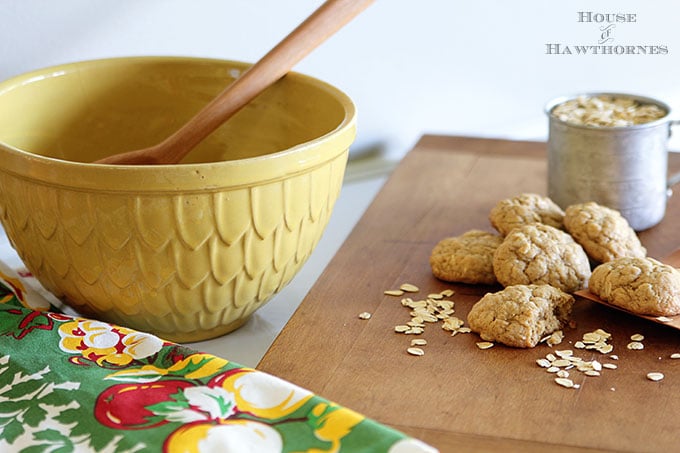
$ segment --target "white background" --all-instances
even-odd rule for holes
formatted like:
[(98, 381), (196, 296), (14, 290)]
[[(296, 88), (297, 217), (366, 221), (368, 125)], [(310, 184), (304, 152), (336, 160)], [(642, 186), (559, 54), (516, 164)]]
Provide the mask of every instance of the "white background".
[[(548, 123), (542, 110), (547, 101), (561, 95), (587, 91), (625, 91), (660, 98), (680, 112), (680, 2), (672, 0), (590, 0), (570, 1), (544, 0), (487, 0), (465, 1), (439, 0), (379, 0), (295, 68), (325, 80), (348, 92), (359, 108), (359, 133), (353, 152), (377, 146), (393, 157), (400, 158), (424, 132), (530, 139), (545, 139)], [(322, 2), (315, 0), (0, 0), (0, 79), (45, 66), (84, 59), (132, 55), (182, 55), (256, 61)], [(600, 38), (599, 23), (578, 23), (578, 11), (634, 13), (637, 22), (615, 24), (612, 45), (666, 45), (670, 52), (665, 55), (546, 55), (546, 43), (595, 45)]]
[[(352, 153), (356, 158), (369, 149), (384, 152), (366, 171), (355, 158), (324, 236), (311, 257), (294, 280), (238, 330), (219, 339), (193, 344), (197, 349), (217, 354), (244, 365), (255, 366), (321, 273), (385, 180), (385, 174), (425, 132), (537, 140), (546, 139), (548, 123), (542, 108), (550, 99), (572, 93), (602, 91), (627, 92), (659, 98), (680, 112), (680, 2), (673, 0), (586, 0), (572, 1), (543, 0), (380, 0), (298, 65), (296, 69), (338, 86), (353, 98), (359, 110), (359, 131)], [(256, 61), (319, 5), (321, 0), (0, 0), (0, 80), (49, 65), (89, 59), (133, 55), (178, 55)], [(637, 22), (615, 24), (612, 45), (665, 45), (669, 50), (667, 55), (546, 55), (546, 44), (595, 45), (600, 38), (602, 24), (578, 22), (578, 11), (635, 13)], [(0, 259), (18, 267), (20, 263), (0, 230)]]

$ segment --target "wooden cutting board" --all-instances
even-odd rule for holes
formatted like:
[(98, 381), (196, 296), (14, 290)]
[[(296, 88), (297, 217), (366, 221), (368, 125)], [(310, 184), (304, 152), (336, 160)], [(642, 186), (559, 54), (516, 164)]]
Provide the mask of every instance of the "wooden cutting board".
[[(524, 192), (546, 193), (546, 169), (545, 143), (434, 136), (424, 136), (395, 171), (260, 363), (257, 368), (293, 382), (377, 420), (419, 438), (443, 451), (602, 451), (676, 451), (680, 415), (680, 361), (669, 357), (680, 350), (680, 332), (580, 298), (574, 309), (575, 328), (565, 328), (565, 341), (552, 349), (544, 343), (533, 349), (514, 349), (499, 345), (483, 351), (476, 347), (479, 337), (473, 333), (451, 336), (437, 325), (428, 325), (421, 337), (428, 340), (423, 357), (411, 356), (406, 351), (413, 336), (395, 333), (393, 327), (411, 319), (398, 298), (382, 294), (407, 281), (421, 288), (413, 298), (453, 288), (456, 314), (464, 320), (472, 305), (485, 293), (500, 288), (442, 283), (431, 275), (428, 259), (431, 249), (440, 239), (476, 228), (492, 231), (487, 218), (496, 201)], [(581, 386), (578, 390), (560, 387), (535, 361), (554, 350), (571, 349), (583, 359), (617, 364), (617, 369), (604, 369), (600, 377), (587, 377), (572, 369), (571, 378)], [(653, 257), (662, 257), (680, 246), (680, 193), (670, 199), (667, 214), (661, 224), (639, 235)], [(609, 332), (618, 362), (596, 352), (574, 349), (575, 342), (598, 327)], [(627, 350), (631, 335), (640, 333), (645, 336), (643, 350)], [(645, 376), (654, 371), (666, 375), (661, 382), (650, 381)], [(680, 171), (680, 155), (671, 155), (671, 170)], [(369, 321), (357, 318), (360, 312), (371, 312)]]

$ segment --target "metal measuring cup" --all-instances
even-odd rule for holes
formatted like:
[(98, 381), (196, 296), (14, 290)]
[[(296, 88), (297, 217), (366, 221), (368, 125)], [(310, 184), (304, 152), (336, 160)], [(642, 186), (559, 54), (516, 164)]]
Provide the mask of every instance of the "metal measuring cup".
[[(573, 96), (556, 98), (547, 104), (545, 110), (549, 120), (548, 157), (548, 196), (564, 209), (573, 204), (593, 201), (617, 210), (626, 218), (633, 229), (639, 231), (652, 227), (663, 219), (668, 198), (672, 195), (671, 187), (680, 181), (680, 173), (668, 177), (668, 141), (671, 131), (671, 126), (680, 122), (670, 120), (671, 108), (666, 104), (653, 98), (621, 93), (586, 93)], [(557, 118), (552, 112), (555, 107), (580, 96), (603, 96), (632, 99), (642, 104), (654, 104), (667, 113), (655, 121), (628, 126), (593, 126), (572, 124)]]

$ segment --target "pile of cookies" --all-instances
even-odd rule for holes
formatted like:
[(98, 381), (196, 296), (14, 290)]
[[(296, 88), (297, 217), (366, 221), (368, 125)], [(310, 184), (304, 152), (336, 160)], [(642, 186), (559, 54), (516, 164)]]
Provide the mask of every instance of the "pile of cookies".
[(561, 328), (569, 321), (574, 298), (570, 293), (586, 288), (610, 303), (641, 314), (673, 316), (680, 313), (680, 271), (646, 256), (646, 252), (635, 232), (619, 212), (593, 202), (573, 205), (563, 210), (547, 197), (534, 194), (523, 194), (498, 202), (489, 215), (490, 222), (497, 233), (479, 230), (471, 230), (459, 236), (442, 239), (432, 250), (430, 264), (434, 276), (444, 281), (474, 284), (500, 284), (506, 289), (485, 295), (472, 309), (468, 316), (468, 323), (484, 340), (500, 342), (513, 347), (533, 347), (545, 336)]

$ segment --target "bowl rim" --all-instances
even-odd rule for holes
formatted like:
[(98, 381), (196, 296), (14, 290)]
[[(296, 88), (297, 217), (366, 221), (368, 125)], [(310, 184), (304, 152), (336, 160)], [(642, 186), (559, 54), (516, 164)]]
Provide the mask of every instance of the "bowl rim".
[[(291, 70), (286, 76), (313, 86), (332, 95), (344, 109), (345, 115), (336, 127), (319, 137), (283, 150), (264, 155), (228, 161), (159, 165), (109, 165), (71, 161), (35, 154), (0, 141), (0, 171), (44, 184), (79, 189), (116, 192), (159, 192), (174, 191), (181, 192), (215, 190), (251, 186), (284, 179), (319, 167), (347, 153), (356, 135), (356, 106), (347, 94), (334, 86), (317, 78)], [(4, 93), (20, 85), (45, 77), (58, 76), (82, 67), (129, 62), (138, 63), (150, 62), (154, 63), (175, 62), (225, 64), (243, 68), (252, 65), (247, 62), (216, 58), (184, 56), (125, 56), (80, 61), (50, 66), (21, 74), (0, 82), (0, 99)], [(333, 149), (334, 153), (317, 153), (316, 148), (320, 145)], [(249, 167), (257, 167), (257, 179), (248, 171)], [(292, 158), (296, 164), (292, 166), (283, 163)], [(161, 179), (153, 176), (160, 173), (165, 176)], [(64, 174), (68, 175), (68, 183), (64, 182)], [(153, 184), (148, 184), (149, 178), (153, 178)]]

